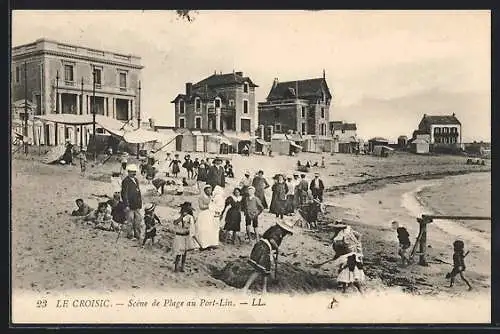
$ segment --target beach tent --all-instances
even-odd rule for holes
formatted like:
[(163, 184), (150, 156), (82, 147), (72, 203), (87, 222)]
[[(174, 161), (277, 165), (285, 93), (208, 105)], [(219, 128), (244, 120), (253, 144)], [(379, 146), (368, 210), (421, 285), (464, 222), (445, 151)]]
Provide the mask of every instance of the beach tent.
[(388, 146), (382, 145), (378, 145), (373, 147), (373, 155), (377, 156), (386, 157), (388, 156), (389, 152), (395, 151), (394, 150), (394, 149)]
[(423, 139), (414, 139), (411, 144), (412, 146), (413, 152), (417, 154), (427, 154), (429, 153), (429, 149), (430, 147), (429, 142)]

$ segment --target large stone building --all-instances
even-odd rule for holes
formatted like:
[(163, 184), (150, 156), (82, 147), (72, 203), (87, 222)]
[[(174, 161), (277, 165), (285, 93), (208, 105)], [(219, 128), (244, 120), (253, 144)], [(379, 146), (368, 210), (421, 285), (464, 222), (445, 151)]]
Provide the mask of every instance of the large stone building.
[(260, 102), (258, 106), (258, 111), (259, 125), (263, 125), (266, 128), (272, 127), (274, 133), (288, 133), (291, 131), (304, 135), (325, 136), (329, 136), (329, 115), (332, 96), (328, 87), (324, 72), (322, 78), (283, 82), (279, 82), (276, 78), (265, 102)]
[(256, 127), (254, 123), (255, 115), (255, 88), (258, 87), (250, 78), (243, 75), (243, 71), (224, 74), (214, 74), (194, 84), (187, 82), (184, 94), (180, 94), (171, 102), (174, 103), (175, 119), (175, 126), (179, 128), (184, 128), (201, 130), (228, 131), (247, 133), (253, 133)]
[[(14, 106), (17, 102), (25, 99), (25, 88), (27, 88), (27, 99), (34, 107), (29, 116), (35, 115), (58, 114), (74, 114), (79, 115), (92, 114), (94, 106), (96, 114), (104, 115), (118, 120), (125, 121), (137, 118), (139, 89), (139, 84), (142, 66), (140, 57), (101, 50), (44, 39), (39, 39), (32, 43), (18, 46), (12, 49), (11, 99)], [(63, 142), (68, 138), (76, 143), (81, 136), (76, 135), (80, 128), (72, 126), (58, 126), (56, 131), (54, 124), (45, 123), (38, 140), (40, 144), (52, 145)], [(93, 73), (95, 73), (95, 102), (93, 96)], [(17, 116), (23, 117), (25, 113), (13, 112), (13, 119)]]

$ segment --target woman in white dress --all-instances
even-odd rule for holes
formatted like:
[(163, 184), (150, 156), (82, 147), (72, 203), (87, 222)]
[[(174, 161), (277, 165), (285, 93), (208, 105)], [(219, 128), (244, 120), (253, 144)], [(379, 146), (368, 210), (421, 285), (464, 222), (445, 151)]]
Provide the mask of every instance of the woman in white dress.
[(214, 201), (212, 195), (212, 188), (210, 185), (206, 185), (203, 190), (203, 191), (198, 199), (199, 212), (196, 224), (196, 240), (200, 245), (200, 250), (209, 250), (217, 248), (219, 241), (219, 221), (215, 219)]
[(350, 285), (354, 285), (359, 292), (362, 293), (361, 287), (361, 283), (365, 281), (365, 275), (363, 269), (363, 263), (362, 259), (363, 255), (359, 253), (352, 252), (347, 254), (343, 255), (336, 261), (339, 265), (337, 281), (342, 284), (343, 293), (345, 293)]

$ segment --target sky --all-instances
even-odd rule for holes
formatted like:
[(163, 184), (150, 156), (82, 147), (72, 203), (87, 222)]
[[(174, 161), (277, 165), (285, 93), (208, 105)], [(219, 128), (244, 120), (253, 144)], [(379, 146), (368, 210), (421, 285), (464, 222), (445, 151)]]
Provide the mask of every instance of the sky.
[(274, 78), (284, 81), (321, 77), (325, 69), (327, 82), (333, 95), (330, 119), (357, 123), (359, 137), (367, 139), (378, 135), (394, 141), (400, 134), (410, 136), (424, 114), (441, 115), (455, 113), (462, 123), (463, 141), (490, 140), (491, 90), (490, 11), (198, 11), (193, 22), (179, 19), (173, 11), (14, 11), (12, 15), (12, 46), (26, 44), (43, 37), (94, 48), (141, 56), (144, 67), (142, 71), (141, 112), (162, 125), (174, 125), (174, 107), (170, 102), (178, 94), (184, 92), (186, 82), (197, 82), (217, 71), (225, 73), (241, 71), (259, 86), (256, 92), (256, 101), (264, 101), (270, 89)]

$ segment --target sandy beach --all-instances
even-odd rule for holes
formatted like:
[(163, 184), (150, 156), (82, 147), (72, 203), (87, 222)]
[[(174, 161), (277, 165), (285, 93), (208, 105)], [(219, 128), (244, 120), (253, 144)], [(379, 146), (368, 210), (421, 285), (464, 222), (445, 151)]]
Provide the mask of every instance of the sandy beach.
[[(397, 263), (397, 239), (394, 231), (390, 230), (390, 221), (397, 220), (408, 228), (413, 243), (418, 231), (416, 217), (423, 213), (434, 212), (475, 215), (490, 215), (490, 188), (472, 189), (471, 185), (490, 184), (490, 166), (469, 166), (462, 157), (436, 156), (422, 157), (405, 154), (396, 154), (386, 159), (367, 156), (325, 155), (326, 167), (310, 170), (320, 172), (328, 190), (325, 195), (327, 210), (324, 221), (329, 222), (341, 217), (362, 234), (365, 259), (366, 287), (367, 292), (387, 291), (413, 295), (474, 297), (475, 303), (490, 303), (490, 231), (484, 221), (470, 226), (461, 222), (434, 222), (428, 233), (430, 266), (426, 267), (415, 265), (401, 269)], [(173, 259), (170, 253), (171, 236), (160, 228), (160, 240), (154, 247), (138, 248), (136, 243), (121, 237), (116, 243), (116, 233), (94, 230), (71, 219), (69, 214), (74, 208), (74, 199), (81, 197), (94, 207), (99, 200), (91, 194), (110, 194), (109, 175), (119, 167), (117, 160), (91, 168), (86, 177), (81, 177), (77, 166), (42, 165), (38, 160), (21, 157), (12, 161), (12, 282), (14, 291), (56, 294), (67, 292), (169, 291), (178, 289), (194, 291), (237, 293), (246, 279), (246, 261), (252, 246), (249, 242), (238, 245), (221, 244), (219, 249), (206, 252), (195, 251), (189, 254), (186, 274), (173, 274)], [(312, 266), (333, 256), (329, 242), (333, 231), (325, 224), (317, 231), (301, 230), (285, 241), (278, 270), (279, 280), (270, 284), (269, 293), (303, 294), (336, 292), (335, 269), (327, 264), (318, 269)], [(236, 179), (230, 179), (225, 191), (230, 192), (247, 169), (255, 172), (261, 168), (268, 179), (276, 172), (292, 173), (298, 160), (321, 161), (319, 154), (302, 154), (297, 157), (230, 156), (236, 172)], [(448, 281), (443, 277), (452, 267), (437, 260), (451, 262), (452, 242), (458, 237), (462, 238), (471, 252), (467, 259), (467, 275), (476, 289), (468, 293), (460, 280), (453, 289), (446, 288)], [(186, 200), (196, 202), (197, 195), (153, 197), (143, 184), (144, 200), (158, 203), (157, 212), (162, 219), (171, 220), (177, 213), (177, 205)], [(274, 223), (273, 216), (265, 212), (262, 221), (262, 231)], [(459, 191), (466, 187), (471, 192)]]

